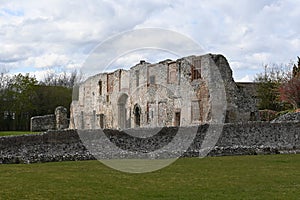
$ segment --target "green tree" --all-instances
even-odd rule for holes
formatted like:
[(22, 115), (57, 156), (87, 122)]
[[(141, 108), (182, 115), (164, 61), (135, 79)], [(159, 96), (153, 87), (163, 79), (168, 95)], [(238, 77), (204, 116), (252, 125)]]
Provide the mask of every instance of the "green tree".
[[(72, 88), (67, 87), (63, 86), (52, 86), (40, 85), (36, 79), (28, 74), (24, 75), (20, 74), (12, 76), (3, 73), (2, 76), (0, 72), (0, 130), (30, 130), (30, 118), (33, 116), (51, 114), (53, 114), (56, 107), (59, 106), (63, 106), (69, 109), (72, 99)], [(70, 83), (69, 81), (64, 83)]]
[(7, 86), (10, 78), (9, 77), (7, 73), (8, 71), (4, 69), (6, 68), (1, 68), (0, 77), (0, 130), (4, 130), (9, 129), (9, 120), (5, 118), (5, 117), (7, 113), (5, 112), (6, 110), (6, 101), (5, 97), (7, 90)]
[(56, 107), (59, 106), (63, 106), (67, 108), (69, 110), (70, 105), (72, 100), (72, 89), (70, 88), (65, 87), (61, 86), (54, 86), (36, 85), (35, 87), (35, 91), (37, 95), (35, 103), (36, 109), (35, 115), (40, 115), (53, 114)]
[(257, 90), (259, 101), (259, 109), (262, 110), (266, 109), (271, 110), (278, 111), (285, 110), (287, 106), (286, 104), (280, 101), (279, 88), (282, 83), (285, 82), (290, 79), (291, 75), (291, 74), (288, 69), (291, 65), (287, 65), (284, 67), (279, 66), (281, 65), (274, 65), (270, 66), (266, 65), (264, 67), (264, 72), (262, 73), (257, 74), (257, 75), (254, 81), (258, 83), (258, 90)]
[(2, 93), (2, 111), (4, 114), (4, 118), (9, 125), (9, 129), (22, 130), (29, 130), (29, 120), (31, 116), (34, 112), (36, 108), (35, 109), (34, 101), (36, 98), (36, 94), (34, 88), (38, 81), (34, 77), (30, 77), (29, 74), (24, 75), (18, 74), (10, 78), (7, 84), (7, 86)]

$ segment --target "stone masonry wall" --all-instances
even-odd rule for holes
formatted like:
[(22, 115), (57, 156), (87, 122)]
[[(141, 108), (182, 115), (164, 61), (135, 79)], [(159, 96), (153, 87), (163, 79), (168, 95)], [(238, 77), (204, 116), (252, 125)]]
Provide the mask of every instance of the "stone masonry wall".
[(52, 130), (56, 129), (56, 121), (54, 113), (49, 115), (41, 116), (36, 116), (31, 118), (31, 131), (35, 132), (36, 131), (43, 131)]
[(69, 127), (69, 122), (67, 116), (67, 109), (61, 106), (60, 106), (55, 109), (55, 114), (46, 115), (42, 116), (36, 116), (31, 118), (31, 121), (30, 130), (34, 132), (42, 131), (55, 130), (60, 130), (65, 129)]
[[(128, 70), (119, 69), (113, 72), (107, 73), (100, 73), (90, 77), (79, 86), (74, 97), (71, 105), (70, 128), (79, 129), (96, 129), (100, 128), (113, 129), (124, 129), (142, 127), (181, 126), (194, 126), (206, 123), (230, 123), (252, 121), (257, 120), (256, 116), (258, 116), (255, 99), (250, 95), (245, 93), (245, 90), (237, 86), (232, 77), (232, 71), (226, 58), (221, 55), (207, 54), (200, 56), (190, 56), (174, 60), (166, 60), (153, 64), (142, 61)], [(219, 114), (214, 114), (218, 111), (224, 111), (225, 119), (223, 120)]]
[[(248, 123), (225, 124), (222, 132), (216, 144), (207, 155), (211, 156), (234, 155), (276, 154), (277, 153), (300, 153), (300, 123), (278, 123), (256, 122), (250, 122)], [(0, 137), (0, 163), (29, 163), (59, 161), (74, 160), (89, 160), (95, 158), (87, 149), (81, 141), (78, 133), (74, 130), (49, 131), (43, 134), (5, 137)], [(105, 135), (101, 136), (107, 138), (124, 151), (119, 152), (115, 152), (105, 143), (100, 142), (96, 149), (99, 150), (97, 158), (115, 158), (121, 155), (129, 158), (136, 153), (141, 152), (151, 152), (151, 158), (162, 158), (174, 155), (179, 152), (164, 152), (159, 149), (172, 141), (177, 132), (178, 127), (163, 127), (161, 131), (152, 137), (148, 138), (142, 137), (133, 137), (117, 130), (108, 129), (104, 130)], [(209, 126), (218, 126), (205, 124), (197, 127), (196, 126), (197, 134), (189, 148), (183, 155), (187, 157), (199, 156), (204, 149), (200, 150), (203, 143), (203, 139)], [(143, 136), (151, 134), (161, 128), (144, 128), (142, 129), (131, 129), (131, 135), (136, 135)], [(95, 137), (93, 130), (84, 133), (86, 138), (90, 138), (89, 144), (97, 144), (99, 138)], [(178, 140), (183, 141), (189, 136), (188, 132), (195, 127), (185, 127), (186, 134), (180, 135)], [(125, 154), (128, 149), (132, 153)], [(179, 146), (173, 146), (175, 150)]]

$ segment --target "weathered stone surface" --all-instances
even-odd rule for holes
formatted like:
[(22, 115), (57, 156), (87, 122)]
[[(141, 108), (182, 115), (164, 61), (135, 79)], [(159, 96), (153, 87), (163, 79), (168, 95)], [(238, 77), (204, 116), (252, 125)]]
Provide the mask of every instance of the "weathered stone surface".
[[(100, 142), (104, 140), (97, 140), (97, 130), (92, 130), (85, 132), (85, 136), (90, 140), (88, 143), (94, 145), (97, 151), (97, 158), (107, 159), (114, 158), (144, 158), (170, 158), (183, 154), (184, 157), (190, 157), (202, 155), (206, 151), (202, 147), (204, 138), (209, 127), (214, 125), (205, 124), (197, 127), (197, 134), (187, 151), (183, 152), (176, 152), (178, 146), (174, 146), (170, 149), (162, 150), (162, 147), (170, 143), (174, 138), (177, 133), (178, 127), (167, 127), (163, 128), (159, 131), (160, 128), (150, 128), (132, 129), (129, 135), (122, 131), (105, 129), (103, 137), (110, 138), (108, 139), (122, 150), (117, 152), (111, 150), (109, 145)], [(257, 122), (250, 122), (248, 123), (225, 124), (222, 132), (215, 145), (211, 147), (208, 156), (239, 155), (274, 154), (281, 153), (300, 153), (300, 123), (279, 123)], [(0, 137), (0, 163), (26, 163), (45, 162), (96, 159), (82, 142), (76, 130), (66, 130), (64, 131), (51, 131), (42, 134), (6, 137)], [(189, 135), (189, 130), (193, 127), (184, 127), (187, 133), (180, 135), (178, 141), (184, 141)], [(140, 153), (149, 153), (147, 156)], [(179, 143), (175, 145), (183, 145)]]
[[(75, 93), (77, 94), (73, 99), (71, 107), (70, 128), (78, 129), (114, 128), (119, 129), (141, 127), (178, 126), (190, 126), (213, 122), (223, 123), (221, 117), (212, 115), (214, 109), (218, 110), (222, 110), (225, 103), (215, 106), (214, 102), (223, 98), (227, 103), (225, 122), (243, 122), (251, 120), (255, 121), (258, 116), (258, 112), (256, 108), (256, 102), (253, 96), (245, 93), (246, 90), (237, 86), (232, 77), (232, 72), (228, 63), (225, 57), (221, 55), (208, 54), (200, 56), (190, 56), (179, 59), (175, 61), (167, 60), (154, 64), (143, 61), (128, 70), (121, 69), (110, 73), (104, 73), (98, 74), (89, 78), (79, 86)], [(223, 84), (225, 95), (222, 94), (220, 84)]]
[(31, 131), (35, 132), (36, 131), (40, 131), (55, 130), (56, 128), (56, 122), (55, 115), (53, 114), (49, 115), (41, 116), (36, 116), (31, 118)]
[(69, 124), (67, 115), (68, 113), (67, 114), (67, 109), (62, 106), (60, 106), (55, 109), (56, 125), (56, 129), (59, 130), (65, 129), (68, 128)]
[(47, 162), (62, 161), (85, 160), (89, 160), (94, 158), (86, 149), (81, 142), (79, 137), (76, 131), (72, 130), (66, 130), (64, 131), (49, 131), (46, 133), (34, 135), (13, 136), (7, 137), (0, 137), (0, 163), (6, 164), (7, 163), (28, 163)]
[(289, 113), (282, 115), (277, 118), (273, 120), (272, 119), (272, 123), (288, 122), (300, 122), (300, 112), (296, 112), (292, 113)]
[(67, 116), (67, 109), (61, 106), (60, 106), (55, 109), (55, 114), (46, 115), (42, 116), (36, 116), (31, 118), (30, 125), (30, 130), (34, 132), (52, 130), (60, 130), (65, 129), (69, 127), (69, 122)]

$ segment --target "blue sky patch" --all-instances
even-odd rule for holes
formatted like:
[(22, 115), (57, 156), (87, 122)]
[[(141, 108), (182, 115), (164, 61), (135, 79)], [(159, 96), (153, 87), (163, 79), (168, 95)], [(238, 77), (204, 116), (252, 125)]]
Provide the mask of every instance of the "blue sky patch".
[(1, 9), (2, 12), (0, 13), (4, 13), (8, 15), (15, 16), (24, 16), (24, 11), (22, 10), (13, 10), (6, 8)]

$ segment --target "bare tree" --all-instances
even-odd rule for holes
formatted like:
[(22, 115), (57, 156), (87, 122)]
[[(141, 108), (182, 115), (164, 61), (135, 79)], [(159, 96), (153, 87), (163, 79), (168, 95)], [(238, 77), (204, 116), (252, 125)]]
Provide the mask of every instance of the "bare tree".
[(281, 84), (280, 88), (279, 86), (280, 99), (281, 101), (286, 102), (291, 104), (295, 109), (300, 108), (300, 77), (293, 77), (292, 79), (285, 83)]
[(292, 78), (291, 78), (287, 81), (281, 84), (279, 88), (280, 98), (281, 101), (289, 103), (296, 109), (300, 107), (300, 57), (298, 57), (298, 64), (296, 65), (294, 65), (292, 72)]
[(83, 80), (83, 76), (84, 77), (82, 72), (77, 70), (75, 70), (71, 72), (67, 72), (65, 71), (63, 72), (58, 74), (54, 72), (51, 72), (46, 75), (43, 81), (40, 82), (41, 85), (54, 86), (61, 86), (69, 88), (71, 88), (75, 85), (79, 83)]
[(6, 87), (9, 80), (8, 73), (9, 72), (5, 67), (1, 67), (0, 72), (0, 90), (5, 88)]

